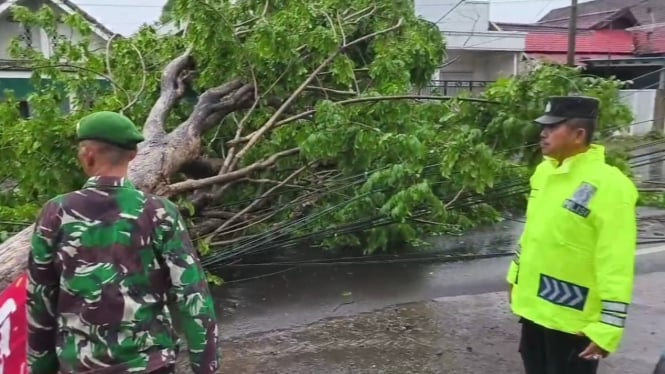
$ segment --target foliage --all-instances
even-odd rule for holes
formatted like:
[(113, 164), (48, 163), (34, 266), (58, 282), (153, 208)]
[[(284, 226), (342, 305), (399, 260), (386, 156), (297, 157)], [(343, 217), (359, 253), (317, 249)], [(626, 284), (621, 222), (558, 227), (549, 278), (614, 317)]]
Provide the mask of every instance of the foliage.
[(173, 19), (172, 13), (174, 4), (176, 2), (173, 0), (167, 0), (163, 7), (162, 8), (162, 13), (160, 18), (160, 22), (165, 23), (171, 22)]
[(638, 201), (638, 205), (641, 206), (657, 208), (665, 208), (665, 194), (662, 192), (654, 192), (648, 191), (650, 192), (640, 192)]
[[(203, 252), (226, 253), (236, 245), (267, 232), (283, 241), (271, 240), (274, 245), (285, 245), (284, 238), (303, 238), (326, 247), (362, 247), (366, 253), (388, 249), (430, 233), (446, 233), (497, 220), (500, 211), (524, 204), (525, 182), (538, 157), (534, 147), (524, 148), (538, 137), (531, 120), (541, 113), (547, 96), (575, 92), (600, 97), (602, 104), (600, 127), (605, 130), (630, 123), (630, 112), (616, 99), (621, 82), (583, 76), (578, 70), (559, 66), (539, 65), (523, 76), (498, 80), (476, 101), (463, 97), (452, 100), (416, 100), (403, 96), (427, 84), (444, 55), (444, 42), (436, 26), (415, 17), (412, 1), (329, 0), (303, 1), (287, 0), (215, 2), (177, 0), (170, 3), (171, 16), (186, 30), (176, 35), (160, 35), (153, 27), (146, 27), (130, 38), (113, 40), (110, 49), (94, 41), (89, 26), (77, 15), (57, 17), (47, 8), (35, 13), (16, 7), (15, 19), (55, 35), (59, 19), (82, 35), (80, 41), (60, 39), (52, 55), (46, 57), (12, 43), (12, 53), (39, 68), (35, 74), (36, 92), (28, 98), (33, 111), (31, 119), (20, 119), (14, 99), (0, 104), (0, 147), (6, 150), (11, 168), (1, 169), (0, 179), (9, 178), (19, 186), (4, 195), (0, 220), (29, 219), (36, 207), (51, 196), (77, 188), (83, 181), (75, 161), (74, 122), (93, 110), (121, 110), (142, 125), (159, 95), (161, 70), (190, 45), (197, 70), (188, 99), (178, 103), (168, 118), (168, 130), (188, 120), (198, 96), (208, 89), (236, 79), (252, 84), (259, 96), (255, 106), (236, 109), (205, 134), (201, 154), (207, 159), (222, 159), (237, 151), (237, 140), (255, 134), (276, 116), (275, 102), (286, 111), (261, 139), (243, 155), (235, 169), (245, 168), (285, 150), (297, 148), (299, 152), (281, 158), (273, 165), (227, 183), (220, 194), (220, 186), (206, 187), (204, 192), (215, 192), (217, 199), (198, 208), (189, 192), (172, 196), (182, 205)], [(66, 93), (78, 93), (73, 110), (66, 113), (59, 109)], [(186, 170), (171, 177), (171, 182), (195, 178)], [(106, 76), (111, 85), (99, 81)], [(237, 220), (229, 224), (229, 214)]]

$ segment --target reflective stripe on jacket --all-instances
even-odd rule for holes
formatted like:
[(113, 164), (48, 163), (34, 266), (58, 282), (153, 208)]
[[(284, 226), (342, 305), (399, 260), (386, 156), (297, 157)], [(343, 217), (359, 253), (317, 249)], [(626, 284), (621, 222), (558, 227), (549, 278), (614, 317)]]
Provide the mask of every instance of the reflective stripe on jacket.
[(636, 243), (636, 216), (635, 207), (638, 195), (634, 184), (620, 170), (605, 163), (604, 147), (593, 144), (588, 151), (567, 159), (558, 168), (555, 161), (547, 159), (539, 165), (530, 180), (531, 190), (527, 207), (525, 228), (520, 241), (520, 249), (516, 253), (507, 275), (507, 281), (513, 285), (511, 306), (514, 313), (547, 328), (573, 334), (582, 332), (599, 346), (609, 352), (615, 352), (622, 337), (632, 292)]

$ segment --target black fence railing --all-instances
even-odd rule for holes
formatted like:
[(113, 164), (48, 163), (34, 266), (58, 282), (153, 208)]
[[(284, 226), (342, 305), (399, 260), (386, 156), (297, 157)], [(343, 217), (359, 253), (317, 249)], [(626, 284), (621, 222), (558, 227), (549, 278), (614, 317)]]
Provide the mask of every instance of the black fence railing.
[(423, 88), (419, 91), (419, 94), (424, 95), (432, 95), (455, 96), (463, 92), (469, 92), (472, 94), (478, 94), (484, 91), (486, 87), (493, 83), (492, 81), (475, 81), (453, 80), (433, 80), (430, 85)]

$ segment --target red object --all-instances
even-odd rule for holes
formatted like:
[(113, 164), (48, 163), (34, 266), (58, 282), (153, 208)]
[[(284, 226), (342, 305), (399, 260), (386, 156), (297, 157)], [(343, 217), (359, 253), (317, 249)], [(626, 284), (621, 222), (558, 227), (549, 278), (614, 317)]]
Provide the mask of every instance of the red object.
[(27, 275), (23, 274), (6, 289), (0, 293), (0, 374), (27, 374), (27, 354), (26, 350), (27, 332), (27, 317), (26, 313), (27, 285)]
[[(576, 54), (619, 54), (632, 55), (635, 49), (633, 34), (631, 32), (623, 30), (578, 30), (576, 38)], [(568, 35), (567, 30), (563, 29), (560, 31), (532, 31), (527, 34), (525, 50), (526, 53), (567, 53), (568, 47)]]
[(646, 27), (644, 30), (634, 31), (635, 42), (638, 54), (661, 54), (665, 53), (665, 24), (661, 25), (662, 26)]

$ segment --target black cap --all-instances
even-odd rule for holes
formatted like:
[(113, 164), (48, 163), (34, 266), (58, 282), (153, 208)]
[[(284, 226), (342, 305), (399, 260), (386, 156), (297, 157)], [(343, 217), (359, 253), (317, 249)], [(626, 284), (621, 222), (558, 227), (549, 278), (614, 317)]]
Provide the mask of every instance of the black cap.
[(548, 98), (544, 115), (536, 119), (535, 122), (542, 125), (555, 125), (573, 118), (597, 119), (599, 111), (599, 100), (591, 97), (577, 96), (557, 96)]

